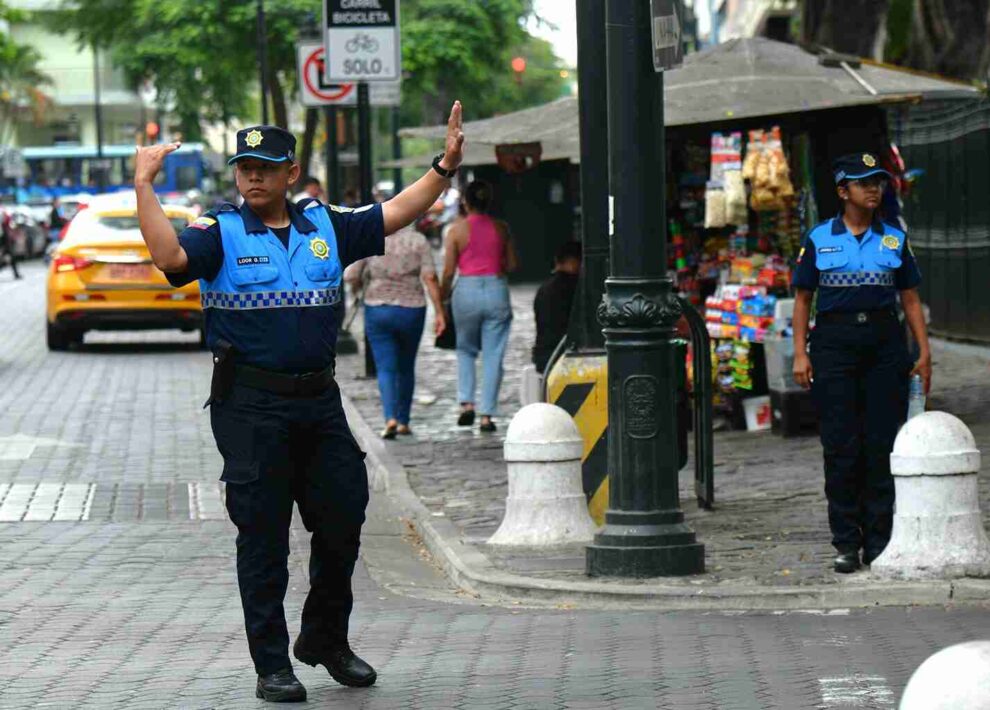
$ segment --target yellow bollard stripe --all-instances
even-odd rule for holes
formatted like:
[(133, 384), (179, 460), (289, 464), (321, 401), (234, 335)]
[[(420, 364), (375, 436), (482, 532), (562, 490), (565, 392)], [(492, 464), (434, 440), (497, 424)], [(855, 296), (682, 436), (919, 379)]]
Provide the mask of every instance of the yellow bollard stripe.
[(588, 501), (589, 511), (596, 523), (600, 525), (604, 522), (604, 515), (608, 501), (607, 455), (608, 401), (606, 357), (602, 356), (586, 357), (566, 357), (561, 359), (550, 374), (548, 382), (548, 400), (568, 412), (574, 419), (584, 442), (582, 458), (582, 475), (584, 492)]

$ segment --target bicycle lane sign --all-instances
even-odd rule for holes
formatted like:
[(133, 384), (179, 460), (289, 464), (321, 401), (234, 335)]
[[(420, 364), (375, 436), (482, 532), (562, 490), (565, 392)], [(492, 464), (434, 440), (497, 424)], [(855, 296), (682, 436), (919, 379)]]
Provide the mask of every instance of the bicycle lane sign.
[(325, 63), (325, 83), (337, 83), (395, 81), (401, 78), (401, 55), (399, 13), (399, 0), (323, 0), (325, 45), (329, 61)]

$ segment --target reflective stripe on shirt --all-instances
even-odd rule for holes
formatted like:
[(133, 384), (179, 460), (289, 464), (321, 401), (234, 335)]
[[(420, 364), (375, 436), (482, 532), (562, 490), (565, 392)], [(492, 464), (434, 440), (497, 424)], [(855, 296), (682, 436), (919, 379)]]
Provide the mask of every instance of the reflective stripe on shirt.
[(295, 291), (278, 291), (237, 293), (210, 291), (201, 293), (201, 301), (203, 309), (212, 308), (227, 310), (246, 310), (335, 305), (340, 299), (340, 289), (336, 287), (328, 289)]
[(886, 286), (894, 287), (894, 272), (820, 272), (818, 285), (828, 287)]

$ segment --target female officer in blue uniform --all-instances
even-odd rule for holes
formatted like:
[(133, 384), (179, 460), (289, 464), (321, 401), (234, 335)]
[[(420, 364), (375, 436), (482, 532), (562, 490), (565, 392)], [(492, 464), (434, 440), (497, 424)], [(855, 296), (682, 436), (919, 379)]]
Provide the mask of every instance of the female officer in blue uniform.
[(288, 580), (289, 529), (294, 501), (311, 536), (310, 589), (302, 614), (301, 632), (292, 649), (296, 659), (310, 665), (323, 664), (335, 680), (349, 686), (369, 686), (377, 680), (375, 671), (348, 648), (348, 621), (353, 602), (351, 583), (368, 494), (364, 455), (349, 432), (334, 374), (337, 322), (333, 306), (340, 301), (342, 268), (357, 260), (384, 253), (384, 237), (412, 222), (435, 202), (460, 164), (463, 139), (460, 104), (456, 101), (449, 118), (445, 152), (434, 160), (433, 168), (413, 185), (386, 203), (355, 209), (324, 205), (315, 200), (287, 202), (286, 191), (299, 177), (294, 136), (275, 126), (257, 126), (237, 132), (237, 153), (231, 160), (243, 206), (225, 205), (197, 220), (177, 238), (151, 187), (165, 155), (179, 147), (175, 144), (140, 148), (136, 158), (135, 181), (141, 230), (155, 263), (176, 287), (199, 278), (208, 344), (214, 355), (214, 378), (209, 401), (214, 436), (223, 459), (227, 509), (237, 529), (237, 572), (250, 652), (258, 675), (256, 696), (275, 702), (306, 700), (306, 690), (292, 672), (283, 602)]
[[(812, 389), (820, 414), (829, 522), (836, 554), (834, 571), (847, 574), (860, 568), (861, 563), (868, 565), (886, 548), (891, 532), (895, 489), (888, 460), (899, 428), (906, 418), (909, 375), (921, 374), (927, 393), (931, 375), (931, 358), (919, 295), (920, 274), (904, 230), (882, 221), (879, 209), (889, 176), (872, 153), (858, 153), (837, 159), (833, 171), (843, 209), (839, 215), (811, 229), (805, 240), (792, 282), (797, 292), (793, 319), (795, 352), (794, 375), (798, 384)], [(908, 324), (921, 351), (918, 361), (912, 365), (895, 309), (898, 292)], [(810, 359), (807, 350), (810, 306), (816, 289), (818, 293), (816, 325), (810, 339)]]

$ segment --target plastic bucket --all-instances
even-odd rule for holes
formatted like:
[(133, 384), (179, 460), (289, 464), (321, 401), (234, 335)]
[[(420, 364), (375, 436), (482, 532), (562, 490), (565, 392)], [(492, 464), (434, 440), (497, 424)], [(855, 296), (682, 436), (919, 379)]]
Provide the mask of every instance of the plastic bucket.
[(759, 396), (746, 399), (742, 402), (744, 410), (747, 431), (760, 431), (770, 429), (772, 424), (772, 410), (769, 396)]

